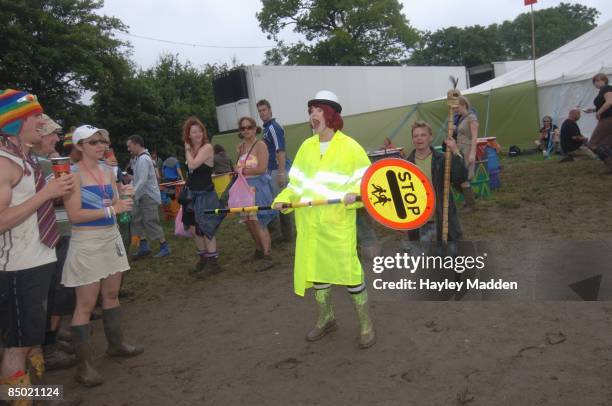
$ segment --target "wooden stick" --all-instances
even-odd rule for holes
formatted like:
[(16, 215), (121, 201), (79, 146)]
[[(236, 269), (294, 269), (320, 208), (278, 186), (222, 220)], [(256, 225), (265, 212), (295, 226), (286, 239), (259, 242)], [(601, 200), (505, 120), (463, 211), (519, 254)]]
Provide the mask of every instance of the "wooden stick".
[(174, 181), (172, 182), (160, 183), (159, 186), (161, 188), (171, 187), (176, 186), (181, 186), (185, 184), (185, 181)]
[[(450, 193), (451, 165), (452, 153), (448, 145), (445, 150), (445, 168), (444, 172), (443, 205), (442, 228), (442, 241), (445, 246), (448, 241), (449, 205)], [(459, 103), (458, 99), (460, 95), (459, 91), (455, 89), (452, 89), (447, 92), (448, 118), (447, 134), (448, 138), (453, 137), (454, 124), (453, 115), (453, 110)]]

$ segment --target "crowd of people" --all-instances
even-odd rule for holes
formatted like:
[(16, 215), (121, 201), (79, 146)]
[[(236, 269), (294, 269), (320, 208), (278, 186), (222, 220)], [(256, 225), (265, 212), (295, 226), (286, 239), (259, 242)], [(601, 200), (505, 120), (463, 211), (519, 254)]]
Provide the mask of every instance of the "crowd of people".
[[(5, 90), (0, 93), (0, 267), (0, 324), (3, 352), (0, 367), (0, 384), (15, 386), (44, 382), (44, 369), (76, 367), (76, 381), (87, 387), (103, 384), (103, 378), (92, 361), (90, 321), (96, 306), (100, 304), (109, 357), (131, 357), (143, 353), (143, 347), (126, 342), (122, 329), (119, 293), (124, 272), (130, 268), (127, 251), (132, 236), (139, 237), (133, 260), (153, 254), (148, 241), (159, 241), (159, 249), (153, 258), (162, 258), (172, 254), (159, 219), (161, 196), (159, 183), (185, 180), (185, 186), (176, 198), (182, 206), (182, 221), (195, 243), (198, 259), (192, 272), (200, 277), (221, 272), (216, 234), (225, 217), (206, 210), (222, 208), (225, 203), (215, 190), (213, 175), (228, 173), (244, 177), (252, 193), (254, 206), (269, 206), (273, 209), (240, 213), (239, 221), (245, 225), (254, 245), (252, 258), (258, 272), (276, 266), (272, 255), (273, 241), (295, 242), (294, 292), (303, 297), (308, 288), (313, 288), (318, 310), (316, 325), (306, 334), (307, 341), (317, 341), (338, 328), (330, 299), (332, 285), (345, 286), (353, 302), (360, 325), (358, 347), (367, 349), (376, 343), (376, 333), (370, 314), (364, 273), (358, 252), (360, 180), (371, 162), (366, 152), (353, 138), (343, 132), (342, 104), (334, 92), (322, 90), (306, 105), (313, 134), (302, 143), (293, 162), (287, 157), (284, 130), (272, 116), (272, 107), (266, 99), (256, 103), (263, 130), (252, 116), (238, 120), (239, 134), (235, 166), (222, 146), (211, 144), (207, 128), (196, 116), (185, 119), (182, 134), (185, 150), (185, 177), (178, 158), (172, 156), (163, 161), (146, 149), (143, 137), (131, 135), (126, 142), (131, 155), (129, 174), (120, 170), (113, 154), (109, 153), (110, 133), (90, 125), (78, 126), (60, 140), (62, 127), (45, 114), (36, 96), (17, 90)], [(544, 118), (538, 146), (543, 150), (554, 151), (557, 131), (559, 147), (569, 158), (600, 158), (612, 171), (612, 89), (605, 75), (596, 75), (592, 80), (598, 91), (594, 110), (599, 122), (590, 140), (582, 135), (577, 124), (581, 110), (572, 110), (559, 132), (549, 116)], [(468, 208), (475, 204), (470, 182), (474, 174), (478, 121), (467, 98), (461, 97), (456, 112), (456, 134), (443, 142), (452, 157), (451, 184), (464, 193)], [(430, 124), (418, 120), (410, 128), (414, 150), (405, 157), (430, 178), (437, 202), (442, 202), (445, 156), (433, 148), (433, 133)], [(442, 205), (438, 205), (430, 221), (409, 235), (415, 241), (442, 241)], [(455, 241), (462, 239), (459, 211), (450, 198), (448, 240)], [(340, 198), (344, 204), (314, 206), (306, 210), (292, 210), (291, 204), (307, 201)], [(59, 175), (56, 168), (57, 144), (71, 161), (70, 169)], [(60, 333), (60, 317), (71, 316), (70, 334)], [(66, 396), (63, 404), (78, 404), (78, 395)]]
[[(592, 77), (592, 82), (597, 91), (597, 95), (593, 102), (594, 107), (585, 109), (575, 108), (571, 109), (562, 124), (560, 130), (553, 122), (552, 117), (547, 115), (542, 118), (542, 127), (535, 142), (537, 150), (547, 156), (554, 154), (564, 155), (560, 162), (570, 162), (576, 159), (601, 159), (605, 165), (607, 173), (612, 173), (612, 90), (607, 75), (600, 73)], [(597, 124), (590, 138), (583, 135), (578, 123), (583, 113), (595, 114)]]

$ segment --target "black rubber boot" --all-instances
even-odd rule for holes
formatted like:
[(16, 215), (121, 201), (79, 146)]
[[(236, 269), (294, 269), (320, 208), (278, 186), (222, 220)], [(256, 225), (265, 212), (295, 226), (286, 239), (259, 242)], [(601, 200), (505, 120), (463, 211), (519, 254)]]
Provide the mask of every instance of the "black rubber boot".
[(103, 383), (104, 381), (103, 377), (94, 369), (91, 360), (91, 348), (89, 344), (90, 331), (89, 324), (84, 325), (70, 327), (71, 329), (73, 342), (78, 361), (75, 379), (84, 386), (89, 387), (97, 386)]
[(208, 268), (210, 273), (213, 274), (217, 274), (219, 273), (223, 270), (220, 265), (218, 260), (218, 256), (216, 257), (209, 257), (208, 260)]
[(108, 343), (107, 353), (109, 356), (124, 357), (130, 357), (138, 355), (144, 352), (143, 347), (130, 345), (124, 341), (123, 334), (121, 327), (121, 315), (120, 307), (115, 307), (117, 308), (103, 310), (103, 317), (104, 330)]
[(192, 273), (196, 275), (203, 273), (206, 269), (207, 268), (208, 258), (200, 254), (199, 259), (199, 260), (194, 267), (191, 272)]
[(77, 364), (77, 359), (74, 354), (70, 354), (60, 350), (59, 345), (56, 343), (43, 346), (43, 351), (45, 363), (46, 370), (54, 370), (67, 369)]

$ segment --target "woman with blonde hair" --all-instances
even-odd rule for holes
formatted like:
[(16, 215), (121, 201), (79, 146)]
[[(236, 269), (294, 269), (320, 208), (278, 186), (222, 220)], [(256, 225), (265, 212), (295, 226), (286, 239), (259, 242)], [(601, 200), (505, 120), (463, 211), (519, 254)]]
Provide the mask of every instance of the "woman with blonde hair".
[(116, 223), (116, 215), (131, 210), (133, 204), (131, 199), (118, 199), (117, 183), (113, 171), (109, 168), (99, 164), (109, 143), (108, 131), (85, 125), (76, 129), (73, 135), (73, 141), (78, 163), (74, 166), (77, 173), (73, 190), (64, 200), (66, 210), (72, 226), (71, 238), (62, 276), (62, 284), (68, 287), (75, 287), (76, 303), (71, 329), (75, 351), (79, 361), (75, 379), (88, 388), (103, 383), (103, 377), (92, 367), (92, 357), (89, 342), (90, 330), (89, 323), (91, 314), (101, 293), (104, 329), (108, 344), (107, 354), (111, 356), (129, 357), (143, 353), (143, 348), (128, 344), (124, 341), (120, 321), (120, 306), (118, 296), (122, 278), (122, 273), (130, 268), (128, 262), (124, 245)]
[[(255, 120), (250, 117), (242, 117), (239, 121), (240, 137), (244, 140), (236, 147), (238, 158), (236, 170), (242, 173), (251, 187), (255, 192), (255, 204), (259, 206), (270, 206), (273, 200), (273, 195), (271, 179), (267, 172), (268, 156), (268, 150), (266, 144), (257, 138), (257, 134), (261, 133), (261, 129), (256, 124)], [(274, 266), (270, 253), (271, 249), (271, 238), (267, 226), (277, 215), (276, 211), (267, 210), (254, 213), (241, 213), (241, 222), (245, 222), (256, 246), (253, 258), (261, 262), (254, 268), (257, 272), (266, 270)]]
[(475, 197), (470, 182), (474, 176), (475, 170), (477, 143), (479, 124), (477, 116), (471, 110), (471, 105), (468, 99), (464, 96), (459, 96), (459, 105), (455, 108), (455, 112), (459, 114), (459, 121), (457, 125), (457, 144), (462, 155), (466, 166), (468, 170), (468, 179), (461, 184), (462, 192), (464, 196), (467, 208), (474, 208), (475, 204)]

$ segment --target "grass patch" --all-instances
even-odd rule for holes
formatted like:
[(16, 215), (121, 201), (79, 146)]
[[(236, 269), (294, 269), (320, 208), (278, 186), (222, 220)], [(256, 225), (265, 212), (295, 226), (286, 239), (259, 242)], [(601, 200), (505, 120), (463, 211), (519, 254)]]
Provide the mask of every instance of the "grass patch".
[[(545, 160), (539, 154), (514, 158), (502, 158), (501, 188), (492, 192), (491, 199), (477, 201), (477, 210), (470, 213), (459, 212), (465, 239), (474, 240), (552, 239), (577, 240), (600, 240), (612, 238), (612, 176), (603, 174), (603, 164), (599, 161), (578, 161), (560, 164), (557, 157)], [(195, 279), (189, 272), (198, 260), (194, 243), (189, 239), (174, 237), (174, 222), (163, 222), (172, 253), (169, 257), (157, 260), (149, 258), (138, 261), (131, 261), (132, 269), (126, 277), (125, 286), (147, 300), (157, 300), (164, 291), (181, 289), (189, 285), (206, 284), (208, 280)], [(225, 271), (217, 277), (227, 277), (253, 272), (253, 264), (251, 260), (254, 244), (244, 225), (238, 223), (238, 217), (231, 217), (224, 220), (217, 235), (221, 265)], [(272, 254), (278, 268), (292, 269), (294, 258), (294, 244), (284, 244), (273, 248)], [(398, 233), (376, 226), (376, 232), (382, 239)]]

